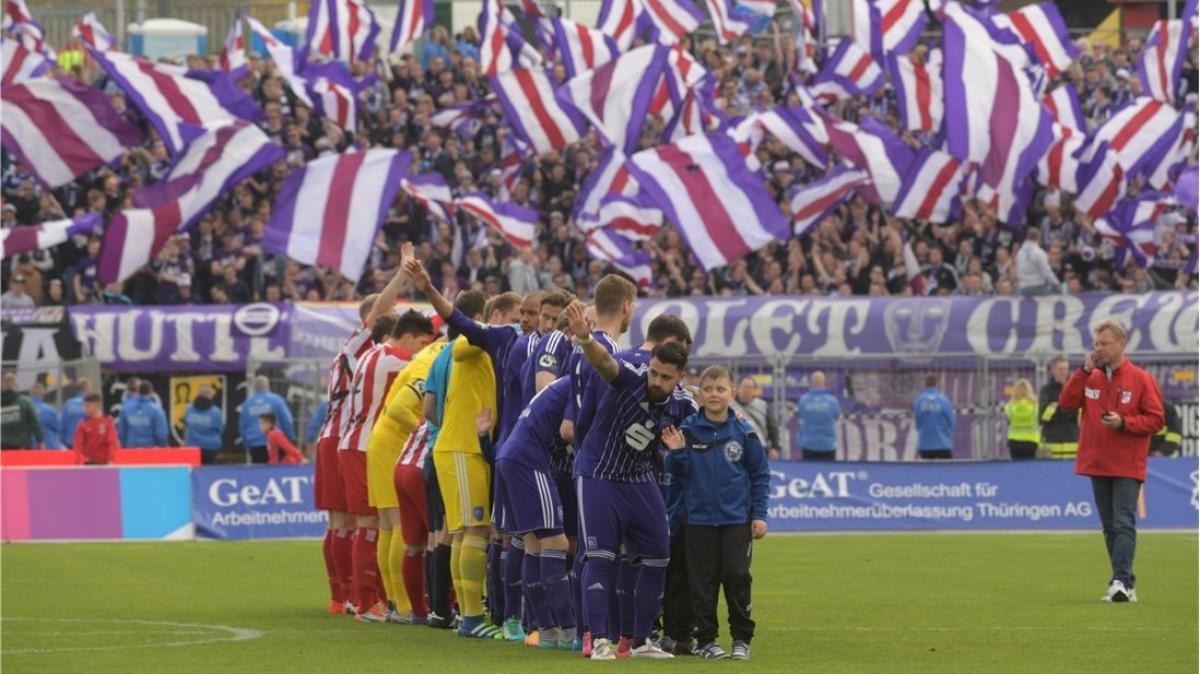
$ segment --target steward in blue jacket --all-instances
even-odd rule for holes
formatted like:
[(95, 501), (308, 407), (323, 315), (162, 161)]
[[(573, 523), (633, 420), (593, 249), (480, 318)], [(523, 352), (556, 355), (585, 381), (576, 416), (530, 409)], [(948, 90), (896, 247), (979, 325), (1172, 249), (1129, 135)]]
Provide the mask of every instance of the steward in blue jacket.
[(214, 455), (222, 449), (225, 420), (222, 412), (208, 395), (200, 394), (187, 408), (183, 418), (185, 429), (185, 445), (202, 449), (202, 462), (209, 463), (215, 459)]
[(37, 410), (42, 427), (44, 437), (42, 445), (44, 449), (63, 449), (61, 438), (61, 433), (59, 412), (55, 407), (44, 400), (45, 389), (40, 383), (34, 385), (31, 389), (29, 398)]
[(937, 387), (939, 379), (935, 374), (926, 378), (926, 389), (919, 394), (914, 403), (913, 412), (917, 435), (917, 449), (920, 456), (927, 459), (951, 459), (954, 442), (954, 432), (957, 425), (956, 413), (951, 402)]
[(825, 374), (818, 372), (812, 375), (811, 382), (812, 388), (801, 396), (798, 402), (798, 413), (801, 424), (797, 440), (805, 459), (820, 459), (833, 460), (837, 446), (836, 424), (841, 412), (840, 404), (836, 396), (825, 389)]
[(117, 423), (117, 427), (121, 448), (141, 448), (164, 447), (168, 445), (166, 416), (162, 408), (150, 396), (151, 391), (149, 383), (144, 383), (140, 395), (127, 397), (122, 406)]
[(259, 417), (268, 414), (273, 414), (277, 420), (279, 429), (294, 443), (296, 438), (293, 418), (291, 411), (283, 397), (269, 390), (269, 380), (262, 375), (255, 379), (255, 393), (248, 397), (239, 411), (239, 428), (244, 447), (250, 451), (254, 463), (267, 463), (267, 441), (259, 426)]

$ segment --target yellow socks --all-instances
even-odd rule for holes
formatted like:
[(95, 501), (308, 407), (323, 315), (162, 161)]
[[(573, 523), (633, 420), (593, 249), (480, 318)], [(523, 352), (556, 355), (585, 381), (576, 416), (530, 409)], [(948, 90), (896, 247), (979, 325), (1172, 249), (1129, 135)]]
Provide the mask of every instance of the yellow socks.
[[(450, 548), (450, 569), (452, 585), (459, 604), (463, 606), (465, 592), (463, 587), (462, 576), (460, 572), (460, 567), (462, 544), (462, 539), (456, 538), (452, 542)], [(466, 612), (464, 615), (475, 615)], [(481, 603), (480, 599), (477, 603)]]
[(482, 598), (484, 582), (486, 577), (486, 562), (488, 541), (486, 537), (474, 535), (465, 535), (462, 542), (459, 562), (462, 591), (458, 598), (465, 616), (478, 616), (483, 614), (483, 603)]

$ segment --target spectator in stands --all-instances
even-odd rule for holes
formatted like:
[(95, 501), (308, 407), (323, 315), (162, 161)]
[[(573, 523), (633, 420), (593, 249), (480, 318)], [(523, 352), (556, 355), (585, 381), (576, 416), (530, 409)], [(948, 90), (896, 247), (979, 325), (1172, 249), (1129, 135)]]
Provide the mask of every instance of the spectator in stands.
[(116, 426), (112, 418), (102, 413), (101, 395), (89, 392), (84, 398), (85, 418), (78, 423), (72, 441), (77, 457), (77, 463), (88, 465), (104, 465), (112, 463), (116, 456), (116, 450), (120, 448), (120, 444)]
[(802, 395), (798, 402), (798, 414), (800, 418), (800, 428), (797, 440), (804, 461), (832, 461), (836, 459), (837, 440), (836, 423), (841, 414), (840, 404), (837, 398), (826, 389), (827, 383), (825, 372), (817, 371), (810, 376), (811, 388)]
[(215, 463), (223, 446), (223, 437), (225, 426), (224, 413), (213, 403), (214, 392), (211, 386), (205, 385), (198, 390), (196, 397), (186, 410), (183, 418), (185, 429), (185, 445), (201, 449), (201, 463), (207, 465)]
[(940, 460), (951, 459), (954, 445), (954, 434), (957, 424), (956, 412), (948, 398), (938, 389), (939, 379), (937, 375), (928, 375), (925, 381), (926, 388), (916, 398), (913, 409), (914, 421), (917, 433), (917, 450), (920, 458), (928, 460)]
[(761, 391), (753, 377), (745, 376), (740, 380), (735, 398), (732, 404), (733, 409), (745, 419), (751, 426), (763, 443), (768, 452), (773, 449), (779, 450), (780, 445), (777, 425), (769, 404), (761, 396)]
[(1008, 425), (1007, 435), (1010, 457), (1014, 460), (1030, 460), (1036, 458), (1038, 447), (1039, 432), (1038, 425), (1038, 398), (1034, 395), (1032, 386), (1027, 379), (1022, 378), (1013, 383), (1010, 399), (1004, 406), (1004, 412)]
[(1058, 403), (1059, 396), (1070, 373), (1069, 363), (1066, 357), (1058, 356), (1052, 360), (1049, 367), (1051, 378), (1042, 388), (1039, 394), (1039, 417), (1041, 424), (1041, 436), (1043, 449), (1052, 458), (1066, 460), (1075, 460), (1079, 431), (1078, 415), (1074, 410), (1060, 410)]
[(127, 448), (159, 448), (168, 446), (167, 425), (166, 415), (161, 405), (156, 401), (152, 387), (149, 382), (140, 381), (136, 396), (127, 398), (123, 404), (117, 422), (117, 429), (121, 446)]
[(1018, 285), (1021, 295), (1032, 296), (1054, 294), (1059, 291), (1060, 281), (1051, 268), (1047, 252), (1040, 247), (1040, 231), (1034, 227), (1030, 227), (1026, 232), (1026, 237), (1016, 256), (1016, 262), (1018, 278)]
[(20, 273), (15, 273), (10, 276), (8, 290), (3, 293), (0, 297), (0, 308), (7, 310), (26, 308), (32, 308), (36, 306), (34, 299), (28, 294), (26, 284), (26, 279), (24, 275)]
[(19, 393), (16, 373), (6, 372), (0, 380), (0, 425), (0, 449), (42, 449), (44, 437), (39, 415), (34, 403), (27, 397)]
[(294, 423), (292, 414), (285, 400), (280, 396), (270, 390), (270, 381), (266, 376), (260, 375), (254, 379), (254, 392), (243, 404), (239, 412), (239, 428), (243, 444), (250, 456), (252, 463), (268, 463), (268, 453), (267, 436), (260, 430), (259, 417), (272, 413), (278, 421), (278, 426), (289, 440), (294, 438)]
[(63, 449), (60, 432), (59, 412), (55, 407), (44, 400), (45, 394), (45, 386), (40, 382), (36, 382), (30, 387), (29, 398), (37, 410), (44, 437), (43, 445), (44, 449)]
[(59, 427), (61, 432), (61, 439), (68, 448), (74, 448), (73, 443), (76, 427), (86, 416), (84, 400), (87, 395), (92, 392), (91, 380), (82, 377), (77, 383), (78, 393), (64, 402), (60, 415)]
[(258, 421), (260, 431), (267, 440), (267, 463), (272, 465), (277, 463), (288, 464), (294, 464), (307, 463), (306, 458), (289, 440), (283, 432), (277, 428), (277, 421), (275, 415), (270, 413), (259, 416)]

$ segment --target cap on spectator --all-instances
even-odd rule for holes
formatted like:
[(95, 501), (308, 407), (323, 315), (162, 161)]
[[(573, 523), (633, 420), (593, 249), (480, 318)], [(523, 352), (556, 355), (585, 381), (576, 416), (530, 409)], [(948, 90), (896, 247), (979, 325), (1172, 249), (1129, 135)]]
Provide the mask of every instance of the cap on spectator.
[(179, 274), (177, 281), (177, 286), (182, 287), (190, 287), (192, 284), (192, 278), (190, 274), (186, 272)]
[(1122, 68), (1118, 68), (1115, 73), (1115, 77), (1119, 80), (1125, 80), (1129, 79), (1130, 75), (1129, 70)]
[(790, 165), (787, 161), (783, 160), (778, 160), (773, 165), (773, 170), (778, 171), (790, 171)]

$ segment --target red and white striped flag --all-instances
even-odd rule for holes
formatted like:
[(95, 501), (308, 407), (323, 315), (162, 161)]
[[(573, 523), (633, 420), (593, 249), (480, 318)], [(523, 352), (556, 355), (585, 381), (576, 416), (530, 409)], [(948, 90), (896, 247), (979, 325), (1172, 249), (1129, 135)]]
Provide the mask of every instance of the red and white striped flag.
[(513, 58), (507, 44), (505, 27), (502, 14), (506, 11), (502, 0), (483, 0), (480, 28), (480, 70), (482, 75), (490, 77), (512, 69), (513, 65)]
[(868, 96), (873, 94), (884, 84), (884, 71), (871, 55), (850, 37), (843, 37), (834, 51), (814, 78), (809, 89), (810, 93), (819, 99), (833, 101), (856, 96)]
[(107, 51), (113, 48), (115, 42), (112, 36), (100, 22), (95, 12), (87, 12), (75, 25), (72, 30), (72, 36), (78, 39), (88, 46), (101, 51)]
[(141, 143), (143, 137), (141, 132), (117, 113), (99, 89), (88, 87), (66, 78), (55, 80), (41, 79), (0, 87), (0, 125), (3, 147), (16, 155), (27, 168), (46, 186), (55, 188), (72, 182), (85, 173), (99, 166), (119, 159), (128, 148)]
[(1081, 133), (1071, 133), (1054, 142), (1048, 151), (1039, 161), (1037, 169), (1037, 181), (1044, 186), (1061, 189), (1074, 194), (1077, 190), (1077, 178), (1079, 167), (1079, 162), (1077, 155), (1083, 148), (1087, 140)]
[(0, 41), (0, 81), (4, 84), (20, 83), (40, 76), (51, 69), (54, 64), (42, 54), (28, 50), (16, 40), (4, 39)]
[(942, 76), (942, 50), (931, 49), (927, 61), (921, 61), (915, 53), (905, 56), (889, 55), (889, 69), (899, 106), (901, 119), (905, 129), (930, 133), (937, 132), (941, 127), (945, 106)]
[(1075, 45), (1057, 8), (1051, 1), (1035, 4), (1031, 4), (1009, 13), (992, 15), (991, 20), (996, 27), (1008, 30), (1019, 37), (1020, 41), (1031, 47), (1038, 60), (1047, 67), (1046, 78), (1051, 79), (1067, 69), (1080, 54), (1079, 48)]
[(641, 8), (638, 0), (602, 0), (597, 22), (596, 28), (613, 38), (621, 51), (631, 48), (636, 31), (636, 24)]
[(1179, 84), (1183, 65), (1187, 55), (1187, 37), (1184, 33), (1184, 19), (1156, 21), (1146, 41), (1145, 46), (1137, 65), (1137, 70), (1143, 93), (1156, 100), (1174, 104), (1176, 99), (1176, 89)]
[(1117, 155), (1105, 141), (1094, 141), (1094, 145), (1084, 150), (1084, 155), (1079, 161), (1075, 207), (1092, 219), (1097, 218), (1109, 212), (1124, 195), (1126, 184), (1124, 173), (1119, 163)]
[(594, 223), (594, 228), (607, 227), (632, 241), (641, 241), (650, 239), (661, 227), (663, 220), (663, 212), (659, 209), (642, 205), (637, 200), (621, 195), (609, 195), (603, 199)]
[(591, 28), (572, 21), (561, 19), (551, 19), (555, 44), (562, 61), (568, 79), (598, 67), (617, 58), (621, 52), (615, 40), (598, 29)]
[(514, 204), (491, 200), (487, 196), (480, 193), (473, 193), (454, 201), (456, 207), (479, 219), (496, 230), (510, 243), (519, 248), (529, 247), (536, 238), (538, 223), (538, 215), (537, 211)]
[(433, 0), (400, 0), (399, 6), (390, 42), (390, 52), (397, 52), (420, 38), (433, 24), (435, 13)]
[(491, 81), (507, 120), (519, 138), (530, 145), (537, 154), (560, 150), (580, 139), (586, 126), (576, 110), (567, 108), (556, 98), (554, 86), (547, 72), (539, 69), (514, 68), (494, 76)]
[(309, 10), (306, 40), (310, 52), (323, 55), (329, 58), (349, 62), (356, 60), (367, 60), (376, 49), (375, 41), (380, 29), (374, 13), (364, 0), (314, 0)]
[(389, 149), (373, 149), (367, 151), (322, 157), (289, 174), (285, 179), (263, 239), (263, 251), (287, 255), (301, 263), (335, 268), (346, 278), (357, 282), (361, 276), (379, 227), (387, 215), (411, 160), (410, 153)]
[(792, 191), (789, 197), (794, 236), (802, 237), (835, 209), (859, 187), (869, 184), (871, 177), (864, 171), (839, 165), (828, 175), (814, 182), (801, 185)]
[(22, 23), (32, 23), (34, 20), (25, 0), (5, 0), (5, 10), (3, 18), (3, 30), (11, 30), (14, 25)]
[(773, 241), (789, 239), (791, 228), (760, 178), (748, 169), (736, 143), (724, 134), (690, 136), (672, 144), (660, 146), (634, 154), (626, 164), (649, 201), (663, 210), (669, 220), (676, 225), (706, 270), (723, 266)]
[(965, 167), (961, 161), (945, 152), (927, 147), (918, 154), (903, 181), (892, 212), (897, 217), (914, 219), (937, 223), (943, 223), (957, 216), (962, 185), (965, 177)]
[(1182, 128), (1182, 115), (1165, 102), (1143, 96), (1138, 98), (1107, 119), (1092, 135), (1092, 143), (1106, 142), (1115, 153), (1122, 168), (1130, 179), (1139, 174), (1142, 169), (1151, 167), (1170, 149)]
[(178, 230), (182, 218), (179, 202), (169, 202), (152, 208), (125, 209), (115, 214), (108, 222), (97, 267), (97, 280), (104, 284), (121, 282), (155, 259), (164, 246)]

